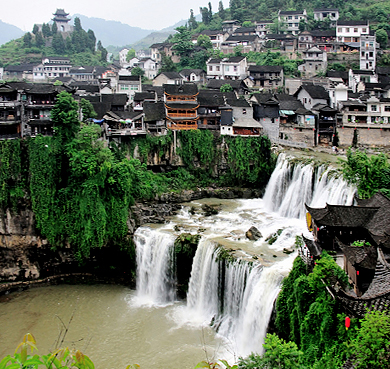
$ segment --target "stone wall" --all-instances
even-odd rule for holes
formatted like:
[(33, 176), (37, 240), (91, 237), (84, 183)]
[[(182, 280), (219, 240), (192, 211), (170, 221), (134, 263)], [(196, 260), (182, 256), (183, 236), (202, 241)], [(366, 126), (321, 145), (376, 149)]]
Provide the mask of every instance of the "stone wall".
[[(377, 147), (381, 146), (384, 147), (390, 147), (390, 129), (386, 128), (382, 128), (379, 126), (369, 126), (365, 125), (365, 127), (361, 127), (357, 128), (358, 136), (358, 145)], [(339, 143), (340, 146), (345, 147), (351, 146), (353, 138), (355, 127), (343, 127), (338, 129)]]
[(283, 141), (283, 139), (299, 143), (304, 143), (309, 147), (313, 147), (314, 145), (314, 132), (312, 127), (294, 127), (281, 125), (280, 130), (280, 136), (284, 135), (282, 136), (284, 137), (280, 137)]

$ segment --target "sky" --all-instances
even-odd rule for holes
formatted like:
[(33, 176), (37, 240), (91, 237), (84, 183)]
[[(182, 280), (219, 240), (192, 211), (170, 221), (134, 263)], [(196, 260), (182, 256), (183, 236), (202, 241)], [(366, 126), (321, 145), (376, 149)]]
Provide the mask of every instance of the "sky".
[[(48, 23), (52, 18), (57, 8), (61, 8), (71, 15), (80, 14), (86, 16), (118, 21), (134, 27), (139, 27), (144, 29), (159, 30), (173, 25), (181, 20), (189, 18), (191, 8), (195, 15), (199, 14), (199, 7), (203, 7), (208, 6), (208, 0), (116, 0), (112, 2), (100, 0), (64, 0), (60, 1), (54, 0), (50, 1), (44, 0), (16, 0), (8, 1), (6, 5), (2, 6), (2, 10), (0, 14), (0, 19), (4, 22), (17, 26), (26, 32), (32, 30), (34, 24)], [(218, 8), (219, 0), (210, 0), (213, 12), (217, 12)], [(229, 1), (223, 0), (224, 8), (228, 7)]]

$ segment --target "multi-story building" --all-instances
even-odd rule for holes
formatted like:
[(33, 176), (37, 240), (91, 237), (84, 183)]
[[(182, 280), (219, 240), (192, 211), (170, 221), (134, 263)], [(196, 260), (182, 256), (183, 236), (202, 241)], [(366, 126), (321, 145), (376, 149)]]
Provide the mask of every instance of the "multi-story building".
[(226, 40), (229, 35), (227, 32), (225, 32), (218, 30), (203, 30), (203, 31), (197, 34), (193, 35), (192, 40), (193, 43), (196, 44), (197, 40), (200, 35), (205, 35), (209, 37), (211, 42), (213, 46), (213, 49), (220, 50), (221, 46), (222, 43)]
[(369, 21), (339, 21), (337, 22), (336, 33), (337, 42), (341, 42), (345, 43), (350, 42), (360, 42), (361, 36), (367, 36), (370, 34), (369, 29)]
[(117, 92), (120, 93), (126, 93), (129, 99), (128, 102), (129, 104), (133, 102), (133, 98), (135, 93), (138, 92), (142, 92), (141, 76), (122, 75), (118, 76), (117, 88)]
[(225, 58), (222, 59), (216, 58), (211, 58), (206, 62), (207, 68), (207, 78), (224, 79), (230, 79), (234, 80), (239, 79), (244, 79), (247, 75), (247, 61), (246, 57), (240, 56), (235, 57)]
[(264, 38), (265, 35), (272, 32), (270, 28), (273, 23), (272, 21), (268, 20), (260, 20), (255, 23), (256, 25), (256, 33), (262, 38)]
[(360, 39), (360, 69), (363, 70), (372, 70), (374, 71), (376, 67), (376, 40), (375, 36), (366, 35), (364, 36), (362, 35)]
[(252, 65), (248, 67), (249, 76), (254, 82), (254, 87), (261, 87), (271, 89), (275, 89), (283, 86), (283, 80), (284, 76), (283, 71), (283, 66), (270, 66), (266, 65), (262, 66)]
[(325, 73), (327, 66), (327, 53), (314, 46), (304, 51), (302, 51), (304, 64), (299, 65), (298, 70), (301, 71), (302, 76), (310, 78), (320, 73)]
[(198, 118), (198, 114), (197, 110), (199, 106), (197, 99), (198, 93), (197, 85), (192, 83), (184, 83), (186, 84), (178, 85), (166, 84), (163, 86), (164, 90), (164, 102), (166, 111), (167, 127), (172, 130), (190, 130), (197, 129)]
[(335, 28), (337, 22), (339, 18), (339, 13), (338, 9), (334, 8), (315, 8), (313, 12), (314, 12), (314, 20), (319, 21), (323, 21), (327, 19), (327, 18), (331, 21), (330, 25)]
[(299, 24), (301, 20), (307, 21), (307, 13), (305, 8), (303, 11), (283, 11), (279, 10), (278, 15), (278, 21), (279, 23), (283, 23), (285, 26), (285, 33), (290, 33), (295, 35), (299, 34), (300, 30), (299, 29)]

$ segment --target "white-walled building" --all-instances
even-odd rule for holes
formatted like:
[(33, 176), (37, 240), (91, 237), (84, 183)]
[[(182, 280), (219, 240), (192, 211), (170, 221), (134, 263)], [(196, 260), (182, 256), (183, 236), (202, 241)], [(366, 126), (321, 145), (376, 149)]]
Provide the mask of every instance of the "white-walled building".
[(279, 10), (278, 15), (278, 20), (279, 22), (284, 24), (285, 26), (286, 32), (284, 33), (290, 33), (296, 35), (300, 33), (299, 26), (300, 21), (302, 20), (307, 21), (307, 13), (305, 8), (303, 11), (283, 11)]
[(336, 38), (338, 42), (342, 42), (346, 43), (353, 42), (360, 42), (361, 36), (369, 36), (369, 21), (338, 21), (336, 29)]
[(239, 79), (244, 79), (248, 75), (247, 70), (247, 61), (246, 57), (240, 56), (235, 57), (225, 58), (222, 59), (216, 58), (211, 58), (206, 62), (207, 68), (207, 78), (212, 79), (230, 79), (234, 80)]
[(374, 71), (376, 67), (376, 37), (374, 36), (369, 36), (371, 35), (363, 36), (362, 34), (360, 42), (360, 69), (363, 70), (370, 70)]

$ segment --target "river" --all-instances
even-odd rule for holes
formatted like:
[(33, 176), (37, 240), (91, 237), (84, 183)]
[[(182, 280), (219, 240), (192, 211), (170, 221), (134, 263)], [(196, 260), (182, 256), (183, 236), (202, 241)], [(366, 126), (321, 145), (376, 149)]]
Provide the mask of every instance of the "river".
[[(324, 206), (326, 202), (337, 203), (352, 203), (354, 190), (336, 178), (328, 178), (322, 168), (316, 173), (307, 166), (290, 168), (284, 157), (278, 163), (263, 199), (230, 200), (206, 199), (183, 204), (181, 211), (162, 225), (151, 225), (139, 228), (135, 236), (137, 248), (137, 291), (112, 285), (76, 286), (64, 285), (39, 288), (3, 296), (0, 317), (0, 357), (12, 353), (26, 332), (35, 334), (41, 354), (54, 349), (61, 329), (73, 317), (63, 344), (80, 349), (93, 360), (97, 369), (123, 368), (132, 363), (140, 364), (142, 368), (193, 368), (200, 360), (225, 358), (232, 362), (253, 351), (261, 353), (263, 341), (274, 301), (279, 291), (282, 278), (288, 274), (296, 254), (286, 255), (282, 250), (293, 246), (296, 235), (304, 234), (310, 238), (304, 219), (304, 203)], [(173, 241), (180, 232), (198, 233), (202, 235), (193, 263), (187, 300), (180, 300), (175, 296), (172, 253)], [(215, 251), (217, 243), (231, 250), (237, 260), (223, 267)], [(263, 235), (258, 241), (249, 241), (244, 232), (255, 225)], [(204, 204), (220, 206), (219, 214), (206, 217), (201, 209)], [(280, 229), (281, 234), (271, 246), (266, 238)], [(288, 197), (291, 203), (289, 207), (284, 201)]]

